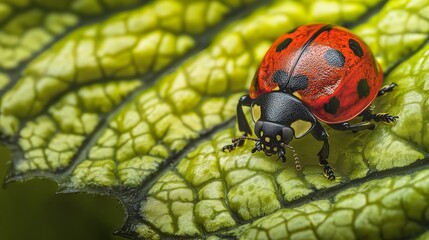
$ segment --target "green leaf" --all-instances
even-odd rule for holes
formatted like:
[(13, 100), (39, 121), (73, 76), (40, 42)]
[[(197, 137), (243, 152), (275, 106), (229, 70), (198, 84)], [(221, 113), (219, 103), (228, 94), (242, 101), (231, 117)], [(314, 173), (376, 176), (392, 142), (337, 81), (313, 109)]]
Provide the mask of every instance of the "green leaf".
[(37, 1), (21, 0), (16, 1), (8, 0), (0, 2), (0, 49), (2, 53), (0, 56), (0, 68), (11, 71), (16, 70), (17, 67), (36, 54), (71, 28), (83, 23), (85, 18), (86, 21), (103, 14), (110, 14), (115, 11), (138, 5), (138, 0), (113, 1), (109, 0), (96, 1), (91, 0), (54, 1), (46, 0)]
[[(429, 222), (426, 211), (429, 194), (426, 190), (429, 140), (428, 122), (429, 32), (429, 1), (301, 1), (152, 1), (147, 3), (134, 1), (46, 1), (0, 3), (0, 47), (6, 53), (0, 57), (0, 132), (2, 141), (13, 151), (12, 167), (7, 181), (25, 180), (36, 177), (53, 179), (58, 183), (62, 192), (82, 192), (110, 195), (123, 203), (128, 217), (119, 234), (132, 238), (157, 239), (171, 237), (269, 239), (304, 238), (399, 238), (424, 237)], [(334, 131), (327, 126), (331, 144), (329, 161), (340, 180), (330, 181), (325, 178), (315, 156), (322, 145), (310, 137), (292, 141), (301, 163), (302, 171), (296, 171), (290, 152), (286, 165), (261, 153), (251, 154), (252, 143), (247, 143), (230, 153), (220, 151), (232, 138), (240, 135), (234, 123), (237, 99), (246, 92), (258, 65), (271, 43), (283, 33), (310, 22), (325, 22), (346, 25), (366, 41), (385, 70), (385, 83), (395, 82), (399, 86), (392, 92), (375, 100), (376, 111), (400, 116), (398, 123), (391, 125), (378, 124), (375, 130), (356, 133)]]

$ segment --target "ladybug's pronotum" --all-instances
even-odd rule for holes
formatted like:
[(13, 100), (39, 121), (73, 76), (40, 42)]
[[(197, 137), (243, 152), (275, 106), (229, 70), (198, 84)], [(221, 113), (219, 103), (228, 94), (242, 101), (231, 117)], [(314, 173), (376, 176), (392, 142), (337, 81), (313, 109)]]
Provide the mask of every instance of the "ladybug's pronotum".
[[(324, 143), (318, 154), (320, 163), (324, 168), (324, 173), (327, 178), (333, 180), (335, 176), (327, 160), (329, 153), (328, 135), (320, 122), (324, 122), (334, 129), (357, 131), (368, 129), (372, 130), (375, 126), (372, 121), (390, 123), (394, 122), (398, 117), (383, 113), (372, 114), (371, 104), (375, 98), (393, 90), (397, 84), (393, 83), (380, 89), (383, 79), (383, 73), (381, 67), (375, 60), (368, 46), (358, 37), (343, 27), (322, 24), (313, 24), (300, 27), (278, 38), (268, 50), (257, 71), (250, 87), (249, 94), (241, 97), (237, 106), (237, 118), (239, 129), (244, 135), (232, 140), (232, 144), (223, 147), (223, 151), (230, 151), (243, 144), (245, 140), (254, 140), (256, 144), (252, 152), (261, 151), (268, 155), (276, 154), (285, 162), (286, 147), (290, 147), (289, 143), (294, 138), (300, 138), (311, 132), (314, 138)], [(243, 110), (243, 106), (250, 107), (255, 125), (254, 130), (256, 138), (247, 137), (252, 133)], [(363, 117), (362, 122), (352, 124), (347, 122), (358, 116)]]

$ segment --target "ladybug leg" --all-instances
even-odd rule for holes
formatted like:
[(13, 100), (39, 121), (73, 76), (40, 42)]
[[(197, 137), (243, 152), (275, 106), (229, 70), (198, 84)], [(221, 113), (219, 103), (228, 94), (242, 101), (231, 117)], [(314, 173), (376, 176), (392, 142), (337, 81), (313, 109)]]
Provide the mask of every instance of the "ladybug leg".
[(282, 146), (280, 146), (278, 152), (278, 154), (279, 158), (278, 156), (277, 160), (282, 159), (282, 162), (285, 163), (286, 163), (285, 148)]
[(337, 130), (345, 131), (349, 130), (355, 132), (363, 130), (372, 130), (375, 128), (375, 124), (374, 123), (365, 121), (366, 122), (362, 122), (355, 124), (351, 124), (348, 122), (341, 123), (337, 124), (329, 124), (330, 127)]
[(232, 141), (232, 144), (227, 145), (223, 146), (222, 151), (224, 152), (228, 151), (229, 152), (233, 150), (238, 146), (240, 146), (244, 143), (245, 139), (248, 136), (243, 135), (243, 136), (236, 138), (234, 138), (230, 141)]
[(397, 85), (396, 83), (392, 83), (388, 85), (381, 88), (378, 93), (377, 96), (377, 97), (382, 96), (386, 93), (389, 92), (391, 92)]
[(362, 117), (362, 122), (370, 121), (373, 114), (372, 112), (375, 106), (374, 105), (370, 105), (370, 106), (363, 111), (363, 112), (358, 115), (358, 116), (362, 116), (363, 118)]
[(372, 107), (368, 108), (359, 115), (363, 116), (363, 121), (368, 121), (372, 120), (376, 122), (392, 123), (396, 121), (399, 117), (397, 116), (390, 115), (387, 113), (372, 113)]
[(243, 145), (245, 140), (246, 140), (248, 135), (251, 135), (251, 129), (246, 118), (243, 110), (243, 106), (245, 106), (250, 107), (252, 100), (249, 95), (245, 95), (241, 97), (240, 97), (239, 101), (237, 105), (237, 110), (236, 108), (238, 126), (240, 131), (245, 133), (240, 137), (232, 139), (232, 144), (228, 145), (225, 145), (222, 149), (223, 152), (227, 151), (231, 151), (235, 149), (236, 147), (241, 146)]
[(254, 153), (257, 151), (261, 151), (262, 149), (261, 143), (259, 139), (256, 139), (255, 147), (253, 148), (251, 152)]
[(329, 163), (328, 163), (327, 159), (329, 155), (329, 146), (328, 135), (324, 128), (323, 127), (319, 122), (316, 122), (316, 123), (312, 131), (313, 132), (311, 132), (315, 139), (319, 141), (323, 141), (323, 145), (321, 150), (320, 150), (318, 154), (319, 158), (319, 164), (323, 166), (324, 168), (324, 174), (328, 179), (329, 180), (335, 180), (335, 175)]
[(250, 135), (252, 134), (251, 129), (249, 125), (243, 110), (243, 106), (251, 107), (252, 100), (249, 95), (245, 95), (241, 97), (240, 96), (239, 102), (238, 102), (236, 111), (237, 113), (237, 119), (239, 130), (244, 133), (245, 136)]
[(391, 123), (395, 122), (399, 117), (397, 116), (390, 115), (387, 113), (376, 113), (371, 115), (371, 119), (377, 122)]

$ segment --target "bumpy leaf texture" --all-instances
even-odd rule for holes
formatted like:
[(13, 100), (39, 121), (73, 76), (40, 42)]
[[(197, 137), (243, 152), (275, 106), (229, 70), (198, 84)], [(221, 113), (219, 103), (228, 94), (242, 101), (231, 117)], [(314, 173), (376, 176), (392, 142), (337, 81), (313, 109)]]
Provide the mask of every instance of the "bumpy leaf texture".
[[(184, 238), (282, 239), (425, 238), (429, 223), (429, 118), (428, 110), (429, 104), (429, 0), (291, 1), (213, 0), (114, 1), (110, 0), (30, 1), (8, 1), (0, 3), (0, 125), (1, 141), (13, 151), (12, 167), (7, 181), (25, 180), (36, 177), (50, 178), (58, 182), (61, 192), (84, 192), (109, 195), (123, 202), (128, 217), (119, 234), (130, 238), (157, 239), (177, 237)], [(235, 109), (238, 98), (246, 92), (260, 60), (272, 42), (283, 33), (303, 24), (324, 21), (347, 26), (366, 41), (386, 73), (385, 83), (395, 82), (399, 85), (393, 92), (375, 101), (376, 110), (401, 116), (395, 125), (378, 124), (375, 130), (356, 133), (328, 130), (332, 147), (329, 161), (340, 180), (330, 182), (323, 175), (316, 156), (321, 144), (309, 136), (292, 142), (301, 160), (302, 171), (296, 171), (292, 160), (284, 164), (261, 153), (251, 154), (252, 142), (229, 153), (221, 153), (222, 146), (229, 143), (231, 138), (240, 134), (235, 127)]]

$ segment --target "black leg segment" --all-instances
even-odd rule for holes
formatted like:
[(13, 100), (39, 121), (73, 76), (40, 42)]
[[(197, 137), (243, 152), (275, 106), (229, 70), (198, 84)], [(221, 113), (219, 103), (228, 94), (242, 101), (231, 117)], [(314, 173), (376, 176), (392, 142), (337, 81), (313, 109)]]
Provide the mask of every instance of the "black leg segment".
[(391, 92), (397, 85), (396, 83), (392, 83), (388, 85), (381, 88), (378, 93), (377, 96), (377, 97), (382, 96), (386, 93), (389, 92)]
[(395, 122), (399, 117), (398, 116), (394, 116), (390, 115), (387, 113), (375, 113), (377, 114), (372, 114), (372, 120), (376, 121), (377, 122), (391, 123)]
[(324, 128), (323, 127), (319, 122), (316, 122), (316, 123), (312, 131), (313, 132), (311, 132), (315, 139), (319, 141), (323, 141), (323, 145), (321, 149), (318, 154), (319, 158), (319, 164), (323, 166), (324, 168), (324, 175), (330, 180), (335, 180), (335, 175), (332, 169), (327, 160), (327, 159), (329, 155), (329, 146), (328, 135)]
[(243, 110), (243, 106), (246, 106), (250, 107), (252, 100), (249, 95), (245, 95), (241, 97), (240, 98), (238, 102), (236, 111), (237, 115), (237, 119), (239, 130), (245, 133), (240, 137), (232, 139), (232, 144), (228, 145), (225, 145), (222, 149), (222, 151), (231, 151), (235, 149), (236, 147), (241, 146), (243, 145), (245, 140), (256, 140), (248, 137), (247, 136), (252, 134), (251, 129), (245, 115)]
[(333, 124), (329, 124), (330, 127), (337, 130), (345, 131), (349, 130), (355, 132), (363, 130), (372, 130), (375, 128), (375, 124), (371, 122), (362, 122), (355, 124), (351, 124), (348, 122), (343, 122), (345, 123)]
[(362, 111), (361, 116), (363, 116), (363, 121), (370, 121), (372, 120), (376, 122), (392, 123), (396, 121), (399, 117), (397, 116), (390, 115), (387, 113), (372, 113), (371, 109), (367, 108), (363, 113)]
[(373, 121), (377, 122), (392, 123), (396, 121), (399, 117), (397, 116), (390, 115), (387, 113), (372, 113), (372, 107), (369, 107), (359, 115), (363, 117), (362, 121), (364, 122), (373, 120)]
[(278, 156), (277, 160), (282, 159), (282, 162), (285, 163), (286, 163), (286, 159), (285, 152), (286, 152), (284, 147), (280, 146), (282, 147), (279, 147), (278, 155), (279, 157)]
[[(232, 141), (232, 144), (228, 145), (225, 145), (222, 149), (223, 152), (227, 151), (229, 152), (235, 149), (236, 147), (241, 146), (243, 145), (245, 140), (251, 140), (256, 142), (256, 146), (254, 150), (259, 146), (259, 148), (260, 148), (260, 140), (256, 138), (253, 138), (246, 136), (246, 134), (243, 135), (237, 138), (234, 138), (230, 141)], [(262, 149), (260, 149), (257, 149), (258, 151)], [(254, 152), (252, 149), (252, 153)]]
[(244, 132), (244, 135), (250, 135), (252, 134), (251, 129), (248, 122), (246, 118), (243, 110), (243, 106), (245, 106), (250, 107), (252, 100), (249, 95), (245, 95), (241, 97), (240, 97), (239, 101), (237, 105), (237, 111), (236, 109), (237, 115), (237, 119), (239, 130), (242, 132)]

